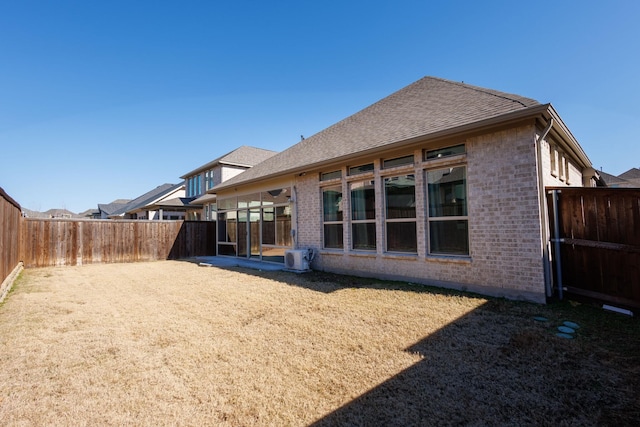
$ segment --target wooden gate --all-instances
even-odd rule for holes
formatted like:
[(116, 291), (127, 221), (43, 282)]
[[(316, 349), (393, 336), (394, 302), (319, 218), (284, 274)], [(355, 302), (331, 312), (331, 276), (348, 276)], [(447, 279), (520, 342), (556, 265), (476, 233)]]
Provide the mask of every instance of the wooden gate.
[[(554, 277), (555, 285), (565, 292), (628, 308), (640, 309), (640, 189), (584, 188), (547, 188), (547, 199), (549, 210)], [(557, 197), (557, 210), (554, 212), (554, 197)]]

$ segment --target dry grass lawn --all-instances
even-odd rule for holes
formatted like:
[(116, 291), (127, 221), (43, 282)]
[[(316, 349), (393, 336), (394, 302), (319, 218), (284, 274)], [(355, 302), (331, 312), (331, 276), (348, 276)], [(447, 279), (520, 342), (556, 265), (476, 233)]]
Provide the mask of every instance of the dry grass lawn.
[[(407, 285), (316, 273), (304, 275), (236, 269), (203, 268), (189, 262), (163, 262), (35, 269), (25, 271), (0, 309), (0, 419), (4, 426), (77, 425), (220, 425), (225, 426), (282, 425), (632, 425), (640, 422), (640, 334), (638, 321), (582, 305), (560, 304), (545, 306), (482, 298)], [(582, 325), (573, 341), (555, 337), (556, 327), (568, 319)], [(548, 322), (533, 320), (541, 314)]]

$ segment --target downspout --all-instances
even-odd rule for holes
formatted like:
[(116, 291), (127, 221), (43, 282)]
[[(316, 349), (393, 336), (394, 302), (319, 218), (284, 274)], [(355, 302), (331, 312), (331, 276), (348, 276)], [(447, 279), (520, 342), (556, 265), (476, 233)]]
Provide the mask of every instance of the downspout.
[(550, 266), (549, 245), (549, 233), (548, 216), (542, 166), (542, 142), (547, 136), (553, 126), (554, 121), (551, 117), (548, 124), (540, 136), (536, 141), (537, 171), (538, 177), (539, 203), (541, 227), (541, 238), (543, 258), (543, 266), (545, 287), (546, 297), (552, 297), (552, 282)]
[(292, 184), (292, 196), (289, 203), (293, 204), (293, 213), (295, 216), (295, 229), (291, 229), (291, 235), (293, 242), (293, 249), (298, 249), (298, 238), (297, 234), (298, 226), (297, 191), (296, 186)]

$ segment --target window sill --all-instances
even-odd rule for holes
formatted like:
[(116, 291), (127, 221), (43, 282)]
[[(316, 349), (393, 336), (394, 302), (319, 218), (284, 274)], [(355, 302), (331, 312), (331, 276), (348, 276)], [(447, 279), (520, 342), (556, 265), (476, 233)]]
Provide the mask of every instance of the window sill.
[(342, 249), (336, 249), (324, 248), (320, 250), (319, 249), (319, 254), (326, 255), (344, 255), (344, 250)]
[(375, 258), (377, 257), (377, 253), (378, 252), (374, 251), (353, 250), (349, 252), (348, 251), (348, 255), (357, 257), (368, 258)]
[(472, 260), (471, 256), (465, 256), (443, 255), (437, 255), (428, 255), (425, 259), (426, 262), (451, 263), (458, 264), (471, 264)]
[(382, 256), (383, 259), (387, 259), (404, 260), (414, 261), (418, 259), (418, 255), (414, 253), (405, 253), (407, 254), (399, 253), (384, 253)]

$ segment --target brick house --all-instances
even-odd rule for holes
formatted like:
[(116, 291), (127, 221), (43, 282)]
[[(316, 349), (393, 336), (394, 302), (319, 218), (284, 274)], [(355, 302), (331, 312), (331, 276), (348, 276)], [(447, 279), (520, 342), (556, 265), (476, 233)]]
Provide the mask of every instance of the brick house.
[(548, 258), (549, 227), (543, 190), (548, 186), (593, 186), (596, 173), (586, 155), (550, 103), (545, 105), (529, 98), (427, 76), (213, 188), (218, 200), (218, 255), (283, 262), (286, 249), (313, 248), (315, 255), (311, 265), (313, 269), (421, 283), (543, 303), (552, 292)]
[(246, 170), (274, 155), (275, 151), (249, 146), (241, 146), (195, 169), (180, 177), (184, 181), (186, 196), (189, 201), (185, 207), (187, 220), (216, 220), (216, 194), (207, 194), (208, 191), (218, 184), (241, 173)]

